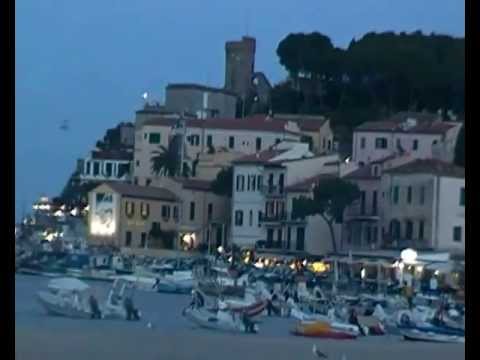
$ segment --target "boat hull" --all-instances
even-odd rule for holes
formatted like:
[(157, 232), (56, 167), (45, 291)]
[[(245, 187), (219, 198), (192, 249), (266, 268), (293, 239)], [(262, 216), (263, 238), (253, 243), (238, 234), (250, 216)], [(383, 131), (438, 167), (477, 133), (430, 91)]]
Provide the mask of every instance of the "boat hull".
[(418, 331), (403, 331), (402, 334), (404, 340), (409, 341), (431, 342), (450, 343), (465, 343), (465, 338), (461, 336), (455, 336), (438, 334), (426, 332)]

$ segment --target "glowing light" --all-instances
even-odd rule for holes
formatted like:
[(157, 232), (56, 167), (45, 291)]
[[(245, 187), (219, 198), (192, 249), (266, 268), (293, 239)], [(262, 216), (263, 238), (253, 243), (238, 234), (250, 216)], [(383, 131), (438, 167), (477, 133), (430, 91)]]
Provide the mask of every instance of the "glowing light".
[(289, 267), (293, 270), (297, 269), (296, 268), (295, 263), (291, 263)]
[(305, 266), (307, 265), (307, 261), (305, 258), (302, 264), (304, 265), (302, 266)]
[(406, 263), (414, 263), (416, 260), (418, 255), (416, 251), (412, 249), (408, 248), (406, 249), (404, 249), (401, 253), (401, 259)]
[(366, 275), (366, 270), (367, 269), (363, 268), (361, 270), (361, 278), (364, 279), (365, 279)]
[(78, 208), (73, 208), (75, 209), (71, 210), (70, 214), (73, 216), (78, 216), (79, 212)]
[(233, 258), (231, 255), (228, 259), (228, 262), (232, 263), (233, 259)]
[(423, 266), (417, 266), (416, 271), (417, 269), (417, 272), (421, 274), (423, 271)]
[(90, 224), (90, 231), (92, 235), (105, 236), (110, 236), (114, 234), (115, 233), (116, 225), (115, 221), (112, 221), (108, 223), (103, 223), (98, 220), (92, 220)]
[(54, 214), (54, 216), (59, 217), (65, 216), (64, 215), (64, 214), (62, 210), (57, 210)]
[(148, 96), (148, 92), (144, 92), (142, 95), (142, 98), (145, 100), (147, 100)]
[(217, 249), (218, 253), (222, 254), (223, 252), (224, 254), (224, 250), (223, 246), (219, 246)]
[(403, 270), (405, 265), (403, 264), (405, 263), (401, 262), (398, 264), (398, 268), (401, 270)]
[(263, 262), (262, 262), (259, 260), (253, 265), (257, 268), (262, 269), (264, 266)]
[(311, 264), (311, 269), (316, 273), (321, 273), (327, 271), (329, 268), (328, 264), (326, 264), (322, 262), (315, 262)]
[(435, 270), (434, 275), (437, 276), (441, 273), (440, 272), (439, 270)]

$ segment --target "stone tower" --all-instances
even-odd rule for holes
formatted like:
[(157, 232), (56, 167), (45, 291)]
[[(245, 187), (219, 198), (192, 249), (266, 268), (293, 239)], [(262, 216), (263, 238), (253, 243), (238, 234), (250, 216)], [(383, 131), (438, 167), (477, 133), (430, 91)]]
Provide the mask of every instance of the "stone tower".
[(225, 89), (235, 92), (239, 96), (246, 97), (252, 85), (254, 70), (256, 43), (255, 38), (245, 36), (239, 41), (231, 41), (227, 42), (225, 47), (226, 57), (225, 82)]

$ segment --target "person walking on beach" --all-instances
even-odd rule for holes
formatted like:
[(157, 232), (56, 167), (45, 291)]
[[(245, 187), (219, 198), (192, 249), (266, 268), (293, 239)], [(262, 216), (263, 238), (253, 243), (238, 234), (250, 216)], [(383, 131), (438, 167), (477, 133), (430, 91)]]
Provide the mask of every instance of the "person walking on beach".
[(91, 294), (89, 298), (89, 303), (91, 311), (91, 319), (101, 319), (101, 313), (99, 309), (98, 301), (97, 300), (93, 294)]

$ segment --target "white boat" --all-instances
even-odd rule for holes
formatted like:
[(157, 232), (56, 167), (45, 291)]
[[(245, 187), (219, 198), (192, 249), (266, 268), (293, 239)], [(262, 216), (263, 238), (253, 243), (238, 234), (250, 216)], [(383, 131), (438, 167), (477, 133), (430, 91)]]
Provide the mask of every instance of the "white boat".
[(413, 341), (436, 342), (447, 343), (464, 343), (466, 339), (462, 336), (456, 336), (440, 334), (432, 332), (428, 332), (416, 330), (412, 330), (408, 331), (402, 331), (401, 333), (405, 341)]
[(58, 278), (50, 281), (47, 288), (47, 291), (40, 291), (36, 294), (40, 303), (46, 310), (51, 315), (63, 316), (75, 318), (91, 318), (91, 310), (88, 303), (89, 285), (82, 281), (74, 278)]
[[(127, 319), (127, 312), (124, 305), (124, 300), (126, 296), (133, 298), (133, 293), (135, 290), (136, 286), (135, 282), (130, 281), (127, 279), (118, 279), (114, 281), (114, 282), (110, 291), (102, 312), (104, 318), (109, 319)], [(139, 318), (141, 317), (140, 311), (136, 310)]]
[(204, 308), (197, 309), (189, 308), (184, 311), (184, 316), (191, 321), (200, 327), (209, 329), (214, 330), (218, 330), (230, 332), (246, 332), (245, 326), (238, 316), (232, 313), (224, 311), (220, 311), (216, 312), (208, 310)]

